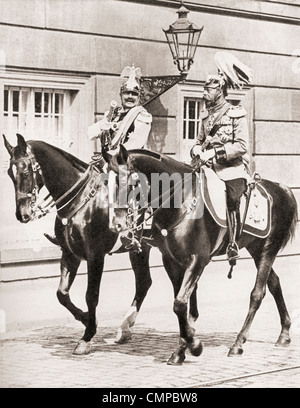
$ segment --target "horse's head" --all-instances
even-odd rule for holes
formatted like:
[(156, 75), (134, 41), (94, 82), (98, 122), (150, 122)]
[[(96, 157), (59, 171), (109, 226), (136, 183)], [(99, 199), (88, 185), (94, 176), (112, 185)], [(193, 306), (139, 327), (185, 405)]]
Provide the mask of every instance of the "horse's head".
[(131, 159), (130, 154), (123, 145), (120, 145), (120, 149), (118, 154), (112, 156), (103, 151), (103, 156), (108, 164), (108, 170), (109, 176), (108, 180), (109, 200), (109, 228), (114, 232), (119, 232), (134, 228), (138, 218), (145, 211), (148, 206), (148, 194), (149, 188), (146, 176), (137, 172)]
[(17, 134), (18, 143), (16, 147), (11, 146), (4, 134), (3, 137), (5, 146), (10, 156), (10, 163), (8, 173), (13, 182), (15, 190), (16, 206), (16, 217), (21, 223), (26, 223), (32, 219), (34, 214), (34, 208), (40, 188), (43, 186), (43, 182), (38, 163), (37, 163), (33, 154), (28, 145), (21, 134)]

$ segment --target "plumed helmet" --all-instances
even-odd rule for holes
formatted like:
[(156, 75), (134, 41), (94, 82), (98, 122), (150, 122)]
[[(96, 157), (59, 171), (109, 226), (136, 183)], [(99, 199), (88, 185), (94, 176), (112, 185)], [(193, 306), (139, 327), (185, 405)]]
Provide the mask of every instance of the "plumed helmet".
[(221, 87), (224, 85), (224, 81), (222, 77), (218, 75), (208, 75), (206, 81), (204, 85), (205, 88), (215, 88), (219, 87), (223, 88)]
[(219, 51), (214, 56), (214, 61), (218, 69), (218, 75), (222, 78), (224, 82), (221, 86), (225, 86), (228, 88), (237, 89), (241, 89), (243, 85), (251, 83), (253, 74), (253, 70), (244, 64), (233, 55), (229, 53), (224, 51)]
[(139, 81), (141, 77), (141, 70), (139, 67), (135, 68), (133, 64), (130, 68), (130, 66), (126, 66), (123, 70), (121, 74), (121, 78), (129, 78), (121, 85), (120, 92), (120, 93), (129, 92), (135, 92), (139, 93), (140, 91), (140, 86)]

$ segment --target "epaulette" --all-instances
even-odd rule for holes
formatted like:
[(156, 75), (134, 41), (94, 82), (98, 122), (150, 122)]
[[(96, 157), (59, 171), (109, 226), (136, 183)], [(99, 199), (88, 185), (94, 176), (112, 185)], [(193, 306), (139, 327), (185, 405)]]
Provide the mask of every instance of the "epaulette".
[(208, 117), (209, 115), (209, 114), (207, 109), (203, 110), (200, 112), (200, 115), (201, 119), (204, 119)]
[(147, 123), (151, 123), (152, 121), (152, 115), (146, 110), (144, 109), (143, 108), (137, 117), (137, 120)]
[(227, 111), (226, 115), (232, 118), (237, 118), (245, 116), (247, 113), (245, 109), (240, 105), (236, 106), (229, 107), (231, 108)]

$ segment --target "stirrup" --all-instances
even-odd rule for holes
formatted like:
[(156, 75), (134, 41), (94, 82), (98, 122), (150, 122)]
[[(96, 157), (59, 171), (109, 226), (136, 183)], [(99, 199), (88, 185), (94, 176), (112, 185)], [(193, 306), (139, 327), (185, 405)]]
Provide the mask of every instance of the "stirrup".
[(133, 237), (129, 237), (125, 235), (123, 235), (119, 237), (125, 249), (133, 251), (138, 253), (142, 252), (141, 245), (141, 244), (137, 238), (133, 235), (131, 236)]
[(234, 261), (239, 258), (239, 249), (237, 243), (234, 241), (233, 241), (229, 243), (226, 250), (227, 258), (230, 264), (233, 260)]
[(141, 243), (142, 242), (146, 244), (151, 247), (155, 247), (157, 246), (154, 239), (151, 237), (144, 237), (144, 235), (141, 239)]
[(53, 244), (59, 246), (59, 244), (58, 240), (56, 236), (50, 236), (49, 234), (45, 233), (44, 232), (44, 236)]

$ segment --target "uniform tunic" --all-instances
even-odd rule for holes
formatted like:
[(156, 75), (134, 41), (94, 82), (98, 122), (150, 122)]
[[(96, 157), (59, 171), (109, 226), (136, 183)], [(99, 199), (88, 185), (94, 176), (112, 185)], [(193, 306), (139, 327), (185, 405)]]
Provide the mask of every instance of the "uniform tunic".
[[(129, 125), (128, 129), (125, 134), (124, 133), (118, 142), (123, 144), (127, 150), (143, 148), (146, 145), (151, 128), (152, 115), (146, 111), (146, 109), (142, 108), (133, 121)], [(124, 112), (122, 108), (117, 108), (111, 122), (113, 126), (109, 129), (110, 135), (112, 140), (124, 121), (126, 121), (126, 116), (131, 112), (129, 111)], [(93, 125), (89, 127), (89, 140), (99, 136), (103, 130), (108, 129), (104, 127), (107, 122), (107, 116), (108, 112), (106, 112), (104, 118), (98, 122)]]
[[(238, 178), (243, 178), (248, 179), (249, 175), (248, 170), (249, 159), (247, 154), (249, 137), (248, 132), (248, 128), (246, 118), (246, 112), (244, 108), (240, 106), (234, 106), (226, 102), (210, 111), (206, 110), (201, 113), (202, 122), (200, 131), (196, 145), (201, 145), (206, 150), (214, 148), (216, 152), (212, 162), (213, 168), (222, 180), (226, 181)], [(217, 128), (216, 133), (210, 137), (210, 133), (215, 124)], [(220, 112), (224, 112), (219, 119)]]

